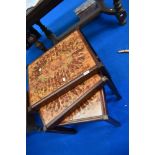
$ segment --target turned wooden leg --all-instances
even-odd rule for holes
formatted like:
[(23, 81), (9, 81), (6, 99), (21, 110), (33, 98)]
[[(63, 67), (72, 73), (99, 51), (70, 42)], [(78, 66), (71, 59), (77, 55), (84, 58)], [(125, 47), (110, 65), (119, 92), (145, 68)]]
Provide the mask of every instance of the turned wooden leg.
[(126, 22), (127, 13), (126, 12), (123, 8), (121, 2), (121, 0), (113, 0), (114, 6), (115, 11), (116, 9), (116, 16), (118, 20), (121, 25), (124, 25)]
[[(28, 112), (29, 100), (29, 95), (27, 91), (26, 94), (26, 129), (27, 133), (30, 132), (34, 131), (38, 132), (43, 131), (43, 127), (38, 126), (35, 122), (35, 120), (34, 116), (35, 112)], [(46, 132), (51, 132), (65, 134), (74, 134), (78, 132), (76, 130), (72, 128), (62, 127), (57, 126), (51, 129), (47, 129)]]
[(35, 35), (35, 38), (39, 39), (41, 36), (41, 34), (35, 29), (31, 26), (30, 28), (26, 29), (26, 49), (28, 49), (32, 46), (34, 42), (33, 43), (33, 39), (28, 38), (33, 35), (34, 37)]
[(35, 43), (36, 47), (43, 51), (44, 52), (48, 51), (47, 50), (47, 49), (44, 45), (43, 43), (38, 40), (36, 40)]
[(53, 42), (55, 45), (58, 41), (58, 40), (54, 33), (48, 29), (46, 29), (48, 28), (44, 25), (39, 21), (35, 23), (41, 28), (41, 29), (45, 34), (47, 38)]
[(28, 39), (29, 42), (34, 42), (37, 48), (38, 48), (44, 52), (48, 51), (47, 50), (47, 49), (42, 42), (41, 42), (37, 39), (35, 35), (31, 34)]

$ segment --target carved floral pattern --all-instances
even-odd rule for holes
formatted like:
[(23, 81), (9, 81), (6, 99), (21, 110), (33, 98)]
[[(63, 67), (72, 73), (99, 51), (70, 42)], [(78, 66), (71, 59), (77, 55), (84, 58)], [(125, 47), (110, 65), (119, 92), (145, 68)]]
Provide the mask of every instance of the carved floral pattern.
[(104, 97), (102, 94), (102, 91), (104, 90), (99, 90), (101, 91), (96, 92), (92, 97), (85, 102), (83, 103), (77, 108), (68, 116), (59, 124), (68, 124), (77, 123), (82, 121), (82, 122), (89, 120), (89, 121), (92, 120), (96, 119), (103, 116), (104, 115), (106, 115), (106, 113)]
[(96, 64), (89, 51), (90, 50), (85, 43), (79, 31), (75, 31), (72, 33), (67, 37), (52, 48), (39, 58), (30, 65), (29, 66), (28, 70), (29, 78), (29, 94), (30, 104), (32, 105), (36, 103), (38, 101), (56, 90), (70, 81), (74, 79), (80, 75), (81, 74), (95, 66)]
[[(43, 121), (45, 125), (49, 123), (51, 121), (57, 116), (61, 113), (68, 107), (76, 100), (82, 95), (86, 92), (97, 83), (101, 80), (101, 77), (97, 74), (87, 80), (83, 83), (79, 85), (65, 94), (61, 96), (57, 99), (47, 104), (41, 108), (40, 109), (40, 114)], [(100, 91), (97, 93), (85, 103), (80, 107), (75, 110), (75, 112), (65, 119), (63, 123), (65, 123), (74, 119), (77, 119), (81, 117), (90, 117), (102, 115), (102, 111), (101, 102), (102, 99), (103, 101), (103, 95), (102, 98), (101, 97)], [(80, 115), (82, 116), (79, 116)]]

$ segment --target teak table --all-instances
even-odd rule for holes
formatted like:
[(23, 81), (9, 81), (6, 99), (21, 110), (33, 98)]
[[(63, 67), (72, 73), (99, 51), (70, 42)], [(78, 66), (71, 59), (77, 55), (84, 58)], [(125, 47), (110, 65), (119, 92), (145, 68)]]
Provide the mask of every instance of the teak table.
[[(105, 84), (107, 84), (118, 98), (119, 100), (121, 97), (105, 67), (97, 56), (95, 52), (91, 46), (86, 40), (83, 34), (79, 30), (75, 30), (54, 46), (45, 53), (31, 64), (28, 67), (29, 93), (28, 99), (29, 103), (28, 112), (40, 111), (39, 112), (43, 121), (44, 126), (43, 130), (46, 131), (61, 130), (63, 127), (63, 134), (65, 129), (62, 125), (82, 122), (96, 120), (105, 120), (117, 126), (120, 124), (110, 117), (107, 112), (104, 92), (102, 89)], [(77, 119), (78, 113), (80, 114), (79, 105), (87, 115)], [(73, 116), (74, 111), (76, 111), (76, 117)], [(72, 134), (74, 130), (69, 129)], [(94, 115), (91, 114), (94, 108)], [(67, 134), (69, 132), (67, 128), (66, 130)], [(63, 119), (67, 119), (67, 121), (63, 121)], [(87, 105), (86, 107), (81, 105)], [(69, 119), (65, 118), (68, 117)]]

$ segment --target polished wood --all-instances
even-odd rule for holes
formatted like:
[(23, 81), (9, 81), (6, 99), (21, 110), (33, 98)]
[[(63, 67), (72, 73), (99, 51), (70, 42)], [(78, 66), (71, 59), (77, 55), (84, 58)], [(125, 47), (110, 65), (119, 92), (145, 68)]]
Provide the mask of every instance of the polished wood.
[(121, 25), (124, 25), (126, 22), (127, 12), (126, 14), (125, 8), (124, 10), (121, 2), (121, 0), (113, 0), (114, 6), (115, 11), (116, 9), (116, 16), (118, 20)]
[(39, 40), (37, 36), (35, 34), (31, 33), (28, 37), (27, 35), (27, 44), (29, 44), (29, 47), (34, 43), (37, 48), (44, 52), (48, 50), (47, 49), (44, 44), (40, 41)]
[(70, 89), (94, 74), (98, 71), (98, 69), (102, 67), (101, 63), (97, 60), (91, 49), (90, 49), (80, 31), (76, 30), (64, 39), (49, 50), (39, 58), (32, 63), (28, 67), (29, 92), (30, 96), (30, 106), (33, 108), (37, 107), (40, 104), (45, 100), (45, 97), (50, 98), (50, 100), (56, 98), (58, 94), (60, 95), (59, 91), (63, 93), (67, 90), (66, 86), (70, 86), (69, 89)]
[[(57, 42), (57, 38), (56, 37), (51, 30), (47, 29), (47, 27), (40, 21), (42, 17), (46, 15), (46, 14), (60, 3), (64, 0), (40, 0), (35, 6), (27, 9), (26, 12), (26, 39), (27, 49), (30, 48), (35, 42), (36, 47), (43, 51), (43, 52), (47, 51), (47, 49), (43, 43), (38, 40), (40, 36), (39, 32), (32, 27), (35, 24), (37, 24), (45, 34), (49, 40), (50, 39), (54, 44)], [(30, 41), (29, 37), (33, 38), (31, 37), (38, 38), (33, 41)], [(31, 30), (32, 28), (33, 30), (33, 31)], [(35, 30), (35, 35), (34, 33)]]
[[(93, 90), (100, 85), (101, 85), (102, 81), (102, 77), (97, 74), (95, 75), (73, 89), (63, 95), (59, 97), (55, 100), (52, 102), (50, 102), (44, 106), (40, 108), (40, 114), (43, 121), (45, 127), (47, 128), (57, 121), (58, 118), (59, 120), (59, 116), (61, 116), (60, 119), (63, 119), (61, 118), (65, 116), (63, 115), (62, 115), (64, 112), (65, 111), (65, 115), (67, 115), (67, 112), (72, 110), (74, 110), (69, 107), (71, 107), (75, 109), (75, 107), (73, 107), (73, 105), (78, 106), (82, 99), (86, 98), (86, 95), (84, 95), (89, 93), (91, 89)], [(74, 103), (77, 102), (76, 104)], [(66, 110), (67, 109), (69, 110)], [(60, 120), (59, 121), (60, 123)]]
[[(104, 93), (102, 90), (102, 94), (96, 96), (98, 97), (93, 98), (101, 89), (107, 83), (118, 98), (119, 94), (107, 70), (101, 63), (94, 50), (84, 37), (84, 36), (78, 29), (70, 34), (50, 50), (35, 61), (28, 67), (29, 73), (29, 85), (31, 80), (31, 84), (35, 83), (32, 87), (39, 88), (41, 83), (36, 80), (42, 80), (45, 87), (50, 88), (52, 84), (44, 83), (49, 75), (50, 78), (55, 76), (52, 86), (53, 87), (54, 83), (58, 83), (55, 86), (56, 91), (52, 91), (56, 98), (42, 97), (38, 103), (41, 103), (38, 107), (44, 125), (43, 130), (45, 131), (49, 130), (53, 130), (56, 126), (68, 124), (78, 123), (87, 121), (98, 120), (107, 120), (110, 124), (117, 125), (116, 121), (109, 116), (106, 109), (106, 102), (104, 99)], [(81, 109), (79, 111), (80, 106), (84, 109), (87, 102), (92, 102), (89, 100), (94, 100), (94, 104), (100, 103), (100, 107), (98, 110), (98, 106), (91, 109), (94, 113), (89, 111), (85, 117), (80, 115), (79, 120), (77, 117), (80, 113)], [(90, 73), (92, 68), (99, 65), (100, 63), (101, 67), (92, 74), (86, 78), (81, 79)], [(70, 72), (64, 72), (63, 68), (67, 66), (66, 71), (70, 70)], [(76, 63), (81, 63), (82, 65), (78, 68)], [(96, 102), (95, 98), (100, 98), (100, 101)], [(73, 85), (75, 86), (71, 87), (69, 79)], [(58, 90), (66, 90), (61, 93)], [(101, 105), (104, 107), (101, 113)], [(30, 99), (33, 96), (30, 96), (28, 101), (32, 101)], [(82, 61), (78, 61), (78, 57), (80, 60), (83, 57)], [(77, 116), (73, 118), (73, 113)], [(37, 93), (37, 89), (33, 91)], [(43, 100), (45, 104), (41, 104)], [(34, 94), (29, 93), (29, 96)], [(30, 107), (33, 106), (30, 102)], [(81, 77), (77, 73), (80, 73)], [(78, 81), (75, 81), (77, 77)], [(32, 108), (33, 111), (36, 108)], [(36, 87), (37, 83), (39, 85)], [(78, 55), (77, 53), (81, 53)], [(86, 70), (82, 70), (86, 68)], [(79, 72), (76, 70), (80, 70)], [(75, 114), (75, 110), (77, 113)], [(52, 74), (50, 73), (55, 72)], [(97, 111), (100, 113), (95, 112)], [(84, 52), (84, 58), (83, 56)], [(67, 119), (67, 121), (64, 120)]]
[[(52, 31), (46, 28), (40, 21), (41, 17), (42, 17), (47, 13), (48, 13), (50, 9), (51, 9), (60, 3), (63, 0), (43, 0), (35, 7), (27, 13), (27, 29), (33, 25), (33, 24), (37, 23), (43, 31), (47, 37), (47, 38), (51, 40), (54, 44), (61, 40), (69, 34), (75, 30), (81, 28), (90, 22), (95, 18), (101, 13), (117, 16), (116, 17), (120, 25), (124, 25), (126, 22), (127, 13), (126, 12), (122, 5), (121, 0), (113, 0), (114, 7), (113, 8), (109, 8), (105, 6), (104, 0), (95, 0), (95, 3), (91, 4), (94, 6), (90, 6), (84, 10), (80, 13), (79, 14), (75, 11), (77, 16), (81, 17), (80, 18), (80, 20), (68, 29), (62, 34), (60, 36), (56, 36)], [(49, 4), (49, 3), (53, 3), (54, 4)]]
[(26, 16), (26, 25), (27, 29), (33, 25), (37, 22), (44, 16), (52, 9), (57, 6), (57, 5), (63, 1), (64, 0), (41, 0), (41, 2), (39, 3), (28, 12)]
[(52, 41), (55, 45), (58, 41), (54, 33), (50, 30), (44, 25), (39, 21), (35, 23), (41, 28), (41, 29), (45, 34), (48, 39), (51, 40), (52, 40)]
[(62, 34), (59, 36), (57, 36), (57, 40), (61, 40), (65, 37), (72, 32), (77, 29), (81, 29), (82, 28), (94, 19), (99, 15), (102, 13), (104, 14), (116, 16), (117, 19), (120, 25), (124, 25), (126, 22), (127, 13), (126, 12), (121, 3), (121, 0), (113, 0), (114, 7), (113, 8), (109, 8), (105, 5), (105, 1), (103, 0), (95, 0), (96, 4), (96, 5), (92, 11), (92, 9), (90, 6), (89, 8), (91, 8), (90, 11), (87, 7), (85, 10), (84, 9), (82, 14), (80, 17), (80, 20), (70, 27)]
[[(43, 130), (44, 129), (40, 126), (36, 124), (35, 119), (35, 115), (34, 117), (35, 113), (34, 112), (30, 113), (28, 113), (29, 97), (28, 98), (29, 93), (27, 91), (26, 93), (26, 131), (27, 133), (34, 132), (42, 132)], [(65, 134), (74, 134), (78, 132), (76, 130), (72, 128), (60, 127), (55, 127), (51, 129), (50, 128), (45, 132), (51, 132)]]
[(102, 120), (106, 120), (108, 119), (106, 107), (104, 97), (103, 89), (102, 89), (98, 91), (84, 103), (83, 103), (77, 108), (73, 111), (72, 111), (70, 115), (65, 118), (60, 124), (61, 125), (65, 125), (78, 123), (91, 121)]
[(30, 27), (26, 32), (26, 49), (28, 49), (34, 44), (35, 40), (36, 39), (30, 39), (32, 38), (36, 38), (38, 40), (41, 36), (41, 35), (37, 30), (32, 27)]

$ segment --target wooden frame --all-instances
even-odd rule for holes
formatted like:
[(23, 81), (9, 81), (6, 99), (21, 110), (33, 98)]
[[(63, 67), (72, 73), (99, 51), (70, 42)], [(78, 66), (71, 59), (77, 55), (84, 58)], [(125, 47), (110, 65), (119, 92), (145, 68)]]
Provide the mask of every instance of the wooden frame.
[[(57, 36), (45, 26), (40, 22), (41, 17), (42, 17), (46, 14), (53, 8), (61, 2), (63, 1), (61, 0), (56, 0), (52, 1), (48, 0), (43, 0), (31, 10), (27, 13), (26, 20), (26, 25), (28, 30), (33, 24), (37, 24), (40, 27), (47, 37), (49, 39), (55, 44), (68, 34), (75, 30), (75, 29), (80, 28), (87, 24), (101, 13), (112, 15), (116, 16), (116, 17), (119, 22), (119, 24), (124, 25), (126, 22), (126, 18), (127, 14), (125, 10), (123, 8), (121, 2), (121, 0), (113, 0), (114, 7), (112, 8), (107, 8), (104, 3), (104, 0), (95, 0), (97, 5), (97, 8), (93, 11), (90, 10), (90, 14), (88, 10), (88, 16), (85, 16), (84, 14), (83, 18), (81, 18), (79, 22), (76, 23), (72, 26), (65, 32), (59, 36)], [(46, 52), (47, 51), (45, 45), (41, 42), (38, 39), (37, 41), (34, 37), (34, 40), (36, 40), (36, 46), (41, 50), (44, 52)]]
[(37, 22), (52, 9), (64, 0), (43, 0), (36, 5), (36, 6), (32, 8), (33, 9), (29, 11), (26, 16), (26, 27), (28, 28), (30, 27)]
[[(111, 83), (108, 78), (104, 76), (104, 78), (102, 75), (102, 77), (99, 82), (98, 82), (91, 87), (93, 88), (89, 88), (89, 90), (78, 97), (75, 101), (71, 101), (70, 105), (66, 107), (66, 105), (64, 105), (64, 109), (61, 111), (59, 111), (57, 115), (51, 116), (47, 114), (53, 109), (50, 108), (54, 108), (55, 110), (55, 105), (53, 105), (57, 103), (57, 99), (55, 102), (51, 103), (49, 103), (45, 106), (41, 108), (40, 109), (39, 111), (41, 119), (43, 123), (43, 130), (46, 131), (49, 129), (52, 129), (57, 126), (62, 126), (67, 125), (84, 122), (89, 121), (95, 121), (104, 120), (108, 122), (114, 124), (112, 125), (118, 126), (121, 124), (109, 116), (106, 107), (106, 100), (104, 91), (101, 91), (105, 84)], [(103, 99), (100, 104), (102, 104), (103, 112), (101, 116), (91, 118), (83, 119), (66, 123), (63, 123), (63, 120), (67, 117), (71, 115), (73, 111), (80, 107), (85, 102), (90, 99), (93, 95), (97, 93), (99, 91), (100, 91), (102, 99)], [(49, 106), (47, 105), (52, 105), (54, 106), (50, 107), (49, 112), (46, 110), (46, 106)], [(50, 120), (47, 124), (46, 122), (46, 114)], [(110, 89), (113, 91), (114, 89), (109, 84)], [(62, 98), (66, 98), (64, 94)], [(89, 80), (88, 78), (87, 82)], [(74, 89), (76, 89), (75, 87)], [(43, 112), (42, 110), (43, 108)], [(53, 120), (52, 118), (53, 116)], [(61, 99), (61, 96), (60, 97)]]
[[(46, 131), (53, 131), (57, 126), (58, 128), (59, 123), (74, 110), (83, 102), (84, 102), (93, 95), (100, 89), (101, 89), (104, 84), (108, 84), (108, 85), (112, 90), (119, 100), (121, 97), (111, 78), (111, 77), (104, 66), (102, 65), (100, 60), (97, 56), (94, 50), (84, 37), (84, 35), (78, 30), (75, 31), (78, 32), (82, 38), (82, 39), (87, 46), (87, 47), (89, 50), (90, 54), (97, 65), (96, 65), (97, 67), (91, 70), (84, 72), (86, 74), (81, 74), (81, 76), (77, 77), (77, 79), (76, 80), (72, 80), (71, 83), (67, 84), (63, 87), (62, 87), (52, 95), (52, 97), (50, 96), (46, 98), (44, 98), (43, 102), (39, 102), (39, 103), (36, 107), (36, 104), (33, 108), (29, 106), (29, 111), (34, 110), (39, 110), (41, 107), (59, 97), (56, 95), (60, 94), (58, 95), (60, 96), (72, 89), (73, 89), (80, 84), (93, 76), (97, 73), (102, 72), (102, 76), (104, 77), (101, 81), (94, 85), (94, 86), (81, 96), (73, 103), (67, 108), (59, 115), (52, 121), (46, 125), (44, 123), (44, 127), (43, 130)], [(100, 120), (103, 119), (116, 126), (119, 126), (119, 122), (116, 121), (109, 116), (104, 118), (105, 117), (100, 118)], [(68, 131), (66, 128), (66, 132)], [(63, 132), (65, 130), (64, 128)]]
[[(70, 91), (61, 96), (56, 100), (47, 104), (39, 109), (42, 121), (44, 125), (44, 131), (45, 131), (49, 128), (55, 127), (57, 125), (67, 116), (75, 109), (93, 95), (100, 89), (101, 89), (103, 85), (106, 81), (107, 80), (106, 77), (103, 77), (98, 75), (94, 75), (94, 76), (87, 80), (83, 83), (79, 85)], [(51, 113), (52, 108), (57, 107), (57, 106), (57, 102), (61, 104), (58, 104), (60, 106), (54, 114), (54, 116), (50, 115)], [(64, 99), (71, 97), (73, 99), (67, 100), (67, 103), (65, 103)], [(60, 103), (63, 101), (63, 104)], [(49, 109), (46, 108), (50, 107)], [(52, 105), (54, 107), (51, 107)], [(76, 96), (75, 94), (76, 92)]]
[[(94, 90), (94, 92), (91, 92), (91, 90), (90, 91), (91, 93), (88, 94), (84, 100), (81, 100), (81, 102), (75, 102), (72, 107), (71, 105), (68, 109), (66, 109), (64, 113), (60, 115), (54, 120), (54, 124), (52, 125), (49, 124), (48, 127), (48, 129), (45, 125), (42, 129), (42, 127), (37, 127), (35, 123), (32, 121), (33, 123), (34, 124), (30, 125), (30, 129), (32, 125), (33, 131), (35, 127), (35, 131), (41, 131), (43, 130), (47, 132), (52, 132), (64, 134), (75, 134), (77, 132), (76, 130), (72, 128), (67, 128), (63, 126), (67, 124), (68, 123), (61, 123), (61, 120), (62, 120), (68, 115), (77, 108), (79, 107), (77, 106), (81, 106), (82, 102), (84, 102), (91, 97), (88, 96), (91, 96), (96, 92), (100, 90), (101, 92), (101, 87), (98, 87), (98, 88)], [(99, 117), (90, 118), (86, 120), (82, 120), (74, 122), (73, 122), (70, 124), (80, 123), (88, 121), (97, 121), (102, 120), (106, 121), (111, 124), (117, 127), (121, 126), (120, 125), (120, 123), (111, 117), (110, 117), (106, 108), (106, 98), (104, 91), (104, 89), (103, 87), (102, 94), (103, 92), (102, 97), (104, 97), (103, 99), (105, 102), (102, 102), (103, 106), (103, 115)], [(105, 82), (101, 84), (107, 84), (105, 83), (109, 80), (104, 77), (106, 79), (102, 80)], [(109, 85), (112, 90), (114, 90), (112, 86), (114, 85)], [(55, 125), (59, 123), (60, 121), (60, 124), (57, 126)], [(27, 97), (28, 97), (28, 93), (27, 92)], [(33, 119), (32, 117), (29, 119)], [(44, 123), (43, 119), (42, 120)], [(83, 97), (85, 97), (84, 95)], [(27, 99), (28, 102), (28, 98)], [(29, 113), (28, 114), (29, 116)]]
[[(101, 63), (96, 57), (92, 50), (88, 45), (86, 41), (79, 30), (77, 30), (72, 33), (73, 35), (74, 33), (78, 34), (81, 42), (84, 46), (84, 50), (82, 49), (83, 50), (85, 54), (84, 57), (87, 54), (89, 54), (89, 60), (93, 62), (93, 65), (91, 65), (83, 69), (82, 73), (81, 73), (72, 79), (68, 82), (61, 86), (56, 90), (49, 94), (43, 97), (34, 103), (29, 106), (29, 111), (33, 110), (37, 110), (40, 107), (44, 105), (50, 101), (56, 99), (58, 95), (60, 96), (84, 81), (95, 74), (99, 72), (99, 70), (103, 67)], [(50, 50), (55, 49), (62, 44), (65, 39), (64, 39), (52, 48), (47, 52), (41, 56), (41, 57), (36, 60), (31, 64), (28, 67), (29, 75), (29, 79), (30, 91), (29, 91), (31, 94), (31, 88), (32, 88), (30, 83), (32, 83), (30, 79), (33, 77), (35, 83), (35, 78), (37, 77), (33, 76), (33, 69), (36, 68), (37, 65), (34, 65), (41, 63), (38, 61), (43, 61), (43, 57), (47, 57), (48, 58), (51, 53), (51, 56), (53, 51)], [(87, 61), (87, 59), (84, 60), (79, 63), (84, 64), (85, 61)], [(77, 51), (80, 52), (80, 51), (81, 50)], [(39, 67), (38, 70), (40, 69)], [(74, 63), (73, 61), (72, 63)], [(30, 97), (29, 99), (31, 99)]]
[(100, 105), (102, 109), (101, 108), (102, 112), (102, 115), (94, 117), (90, 117), (77, 120), (73, 120), (69, 122), (69, 121), (65, 123), (62, 122), (58, 125), (61, 126), (75, 124), (79, 123), (83, 123), (93, 121), (105, 121), (115, 126), (115, 127), (119, 127), (121, 125), (120, 122), (119, 122), (111, 117), (110, 115), (109, 117), (109, 113), (107, 109), (106, 95), (105, 94), (104, 88), (99, 90), (101, 95), (100, 98), (101, 96), (101, 101)]
[[(53, 32), (49, 30), (46, 26), (41, 23), (40, 19), (44, 16), (51, 10), (55, 7), (64, 0), (40, 0), (35, 6), (28, 8), (27, 7), (26, 14), (26, 34), (27, 34), (26, 38), (27, 50), (34, 42), (36, 47), (45, 52), (47, 51), (47, 49), (45, 45), (42, 42), (38, 40), (38, 35), (33, 35), (33, 31), (31, 34), (31, 29), (34, 29), (33, 26), (35, 24), (37, 24), (45, 34), (47, 38), (51, 40), (54, 44), (57, 40)], [(35, 34), (40, 32), (38, 32), (35, 30), (36, 32)]]
[(107, 8), (105, 5), (104, 0), (95, 0), (97, 5), (97, 7), (94, 11), (90, 12), (87, 16), (85, 16), (72, 26), (68, 29), (62, 34), (60, 36), (56, 36), (55, 41), (55, 42), (58, 41), (62, 40), (65, 36), (69, 34), (73, 31), (77, 29), (80, 29), (81, 28), (90, 22), (95, 18), (101, 13), (107, 14), (108, 15), (112, 15), (116, 16), (117, 19), (120, 25), (124, 25), (126, 22), (127, 13), (126, 12), (122, 5), (121, 0), (113, 0), (113, 3), (114, 7), (112, 8)]
[[(36, 113), (28, 113), (29, 98), (28, 95), (30, 93), (26, 92), (26, 132), (28, 133), (33, 131), (37, 132), (35, 131), (39, 132), (43, 131), (43, 128), (42, 127), (37, 125), (35, 122), (34, 115)], [(49, 129), (45, 132), (51, 132), (63, 134), (74, 134), (78, 131), (74, 130), (76, 129), (64, 127), (63, 126), (59, 127), (57, 126), (51, 129)]]
[[(117, 89), (117, 88), (114, 83), (111, 77), (111, 76), (106, 68), (98, 56), (96, 52), (89, 42), (86, 38), (84, 34), (84, 33), (81, 32), (81, 33), (85, 39), (85, 40), (87, 43), (87, 44), (92, 51), (97, 60), (102, 63), (102, 67), (101, 70), (102, 75), (106, 76), (108, 79), (107, 84), (112, 90), (115, 95), (116, 95), (118, 100), (121, 99), (121, 96), (118, 90)], [(80, 32), (80, 29), (79, 30)]]
[(63, 121), (61, 121), (59, 125), (61, 126), (73, 124), (88, 122), (93, 121), (104, 120), (108, 120), (108, 116), (107, 112), (105, 99), (104, 94), (105, 94), (103, 90), (104, 89), (100, 89), (84, 103), (83, 103), (77, 108), (73, 111), (72, 111), (70, 115), (64, 118)]

